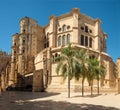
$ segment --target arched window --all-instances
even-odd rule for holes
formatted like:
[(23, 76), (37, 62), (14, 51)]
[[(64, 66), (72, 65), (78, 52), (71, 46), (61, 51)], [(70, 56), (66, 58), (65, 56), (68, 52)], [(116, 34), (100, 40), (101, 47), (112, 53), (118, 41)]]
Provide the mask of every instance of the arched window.
[(62, 38), (62, 46), (66, 45), (65, 44), (65, 35), (63, 35)]
[(61, 29), (61, 28), (59, 28), (58, 30), (60, 33)]
[(62, 45), (61, 44), (61, 36), (59, 36), (58, 39), (58, 46)]
[(89, 47), (92, 48), (92, 38), (90, 36), (89, 41)]
[(85, 36), (85, 46), (88, 46), (88, 38), (89, 37)]
[(49, 46), (49, 32), (47, 32), (47, 34), (44, 38), (44, 48), (48, 48)]
[(81, 45), (84, 45), (84, 35), (81, 35)]
[(66, 44), (68, 44), (70, 43), (70, 34), (67, 35)]
[(89, 33), (88, 32), (88, 26), (85, 26), (85, 32)]
[(62, 31), (66, 31), (67, 30), (67, 26), (65, 25), (62, 26)]
[(70, 25), (69, 26), (68, 24), (67, 29), (70, 29)]

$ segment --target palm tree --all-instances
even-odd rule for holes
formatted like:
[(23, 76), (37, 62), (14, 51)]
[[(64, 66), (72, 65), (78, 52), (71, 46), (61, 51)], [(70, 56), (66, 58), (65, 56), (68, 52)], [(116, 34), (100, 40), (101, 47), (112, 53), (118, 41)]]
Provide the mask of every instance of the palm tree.
[(97, 74), (98, 72), (99, 61), (95, 58), (91, 58), (93, 59), (89, 59), (88, 62), (88, 71), (89, 71), (87, 75), (88, 75), (87, 78), (89, 83), (91, 87), (91, 97), (93, 94), (93, 80), (94, 80), (96, 76), (96, 72)]
[(100, 79), (105, 77), (106, 71), (105, 67), (103, 66), (105, 65), (100, 64), (100, 63), (97, 58), (92, 58), (94, 59), (89, 59), (88, 62), (88, 71), (89, 69), (88, 77), (87, 77), (89, 84), (90, 82), (91, 90), (91, 96), (93, 93), (93, 80), (96, 79), (97, 79), (97, 84), (98, 90), (97, 88), (98, 92), (98, 96), (99, 94), (99, 83)]
[(100, 64), (101, 65), (95, 65), (97, 66), (96, 71), (96, 75), (95, 75), (97, 80), (97, 84), (98, 90), (97, 88), (98, 92), (98, 96), (99, 94), (99, 83), (100, 79), (105, 77), (106, 73), (106, 69), (104, 65)]
[[(84, 96), (84, 82), (87, 75), (87, 57), (88, 59), (87, 55), (88, 56), (87, 52), (86, 54), (84, 50), (79, 50), (81, 51), (77, 51), (75, 55), (75, 56), (78, 61), (77, 65), (79, 65), (77, 67), (78, 67), (78, 71), (76, 72), (75, 73), (76, 76), (74, 77), (77, 78), (79, 80), (80, 77), (82, 77), (82, 96)], [(77, 69), (76, 67), (76, 71)], [(78, 73), (77, 74), (77, 72), (78, 72)]]
[(56, 69), (56, 73), (58, 74), (61, 69), (61, 74), (62, 74), (64, 81), (68, 76), (68, 98), (70, 98), (70, 80), (73, 78), (74, 74), (74, 66), (75, 68), (74, 63), (74, 53), (75, 53), (71, 48), (71, 44), (69, 44), (68, 47), (61, 50), (61, 55), (56, 58), (56, 60), (58, 60), (59, 61)]

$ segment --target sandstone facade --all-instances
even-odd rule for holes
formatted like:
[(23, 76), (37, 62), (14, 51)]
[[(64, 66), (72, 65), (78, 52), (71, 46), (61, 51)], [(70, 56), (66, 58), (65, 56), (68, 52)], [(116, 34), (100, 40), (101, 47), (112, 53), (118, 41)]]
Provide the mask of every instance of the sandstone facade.
[[(39, 26), (36, 21), (30, 18), (26, 17), (20, 20), (20, 33), (13, 35), (11, 64), (10, 85), (12, 84), (21, 86), (26, 84), (24, 79), (28, 79), (27, 80), (26, 82), (30, 82), (31, 83), (33, 87), (33, 91), (42, 91), (44, 87), (46, 89), (49, 91), (61, 90), (66, 90), (67, 88), (67, 81), (65, 81), (64, 84), (61, 76), (56, 74), (55, 70), (57, 65), (57, 63), (54, 58), (61, 54), (60, 53), (61, 49), (65, 48), (70, 42), (71, 44), (73, 49), (83, 49), (90, 53), (92, 58), (93, 57), (97, 57), (105, 66), (107, 70), (107, 74), (104, 80), (101, 80), (100, 85), (102, 87), (106, 87), (108, 88), (115, 87), (116, 84), (114, 76), (114, 63), (111, 57), (107, 54), (106, 50), (106, 46), (107, 34), (102, 31), (100, 19), (94, 19), (81, 13), (79, 9), (75, 8), (70, 12), (59, 16), (52, 15), (49, 19), (49, 23), (44, 27)], [(77, 82), (74, 78), (71, 82), (72, 82), (71, 88), (75, 91), (79, 91), (81, 89), (80, 84), (81, 86), (81, 80)], [(28, 81), (30, 77), (34, 77), (32, 81)], [(86, 80), (85, 84), (88, 88), (88, 84)], [(96, 81), (94, 81), (94, 86), (96, 86)], [(21, 75), (21, 78), (17, 77)], [(24, 81), (20, 80), (23, 79)]]
[(118, 91), (120, 94), (120, 58), (118, 58), (116, 62), (118, 75)]
[(26, 84), (31, 83), (28, 85), (31, 85), (32, 81), (30, 80), (31, 81), (27, 81), (32, 78), (30, 77), (33, 76), (34, 68), (34, 59), (36, 54), (40, 52), (43, 48), (42, 41), (43, 43), (43, 28), (36, 23), (38, 22), (30, 18), (26, 17), (20, 20), (20, 33), (17, 33), (12, 36), (12, 50), (11, 63), (11, 67), (10, 80), (9, 85), (12, 85), (20, 87), (23, 86), (27, 86), (24, 84), (28, 83)]
[[(81, 13), (80, 13), (79, 9), (74, 8), (71, 12), (60, 16), (56, 16), (52, 15), (50, 18), (49, 24), (44, 28), (46, 41), (49, 42), (49, 46), (38, 54), (35, 59), (35, 68), (36, 70), (40, 70), (47, 71), (42, 73), (44, 74), (42, 75), (47, 76), (48, 81), (43, 83), (47, 84), (47, 90), (49, 91), (62, 90), (64, 91), (67, 87), (67, 81), (64, 82), (64, 84), (61, 76), (56, 74), (55, 70), (57, 65), (57, 63), (54, 59), (60, 54), (61, 49), (67, 47), (67, 46), (70, 42), (72, 44), (72, 48), (77, 49), (83, 49), (87, 51), (91, 54), (92, 57), (97, 57), (105, 66), (107, 70), (107, 74), (104, 80), (101, 80), (100, 86), (108, 88), (115, 87), (116, 82), (113, 74), (114, 72), (114, 63), (111, 57), (107, 54), (106, 50), (106, 46), (107, 34), (104, 33), (101, 27), (101, 21), (98, 19), (94, 19), (85, 15)], [(71, 82), (72, 82), (71, 88), (75, 91), (79, 91), (81, 89), (80, 85), (81, 83), (81, 79), (78, 83), (74, 78)], [(96, 81), (94, 81), (94, 86), (97, 86)], [(85, 84), (87, 88), (88, 86), (87, 80)]]

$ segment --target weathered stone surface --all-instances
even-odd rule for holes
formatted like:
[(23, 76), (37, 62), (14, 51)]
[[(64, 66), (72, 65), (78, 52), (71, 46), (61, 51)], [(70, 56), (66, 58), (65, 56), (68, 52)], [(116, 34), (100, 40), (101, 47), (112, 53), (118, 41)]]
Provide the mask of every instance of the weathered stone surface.
[[(44, 86), (44, 88), (63, 88), (67, 85), (67, 81), (63, 85), (63, 80), (57, 75), (55, 71), (57, 64), (56, 60), (55, 62), (55, 57), (60, 56), (60, 51), (64, 48), (65, 48), (70, 42), (73, 49), (83, 49), (90, 53), (92, 57), (96, 57), (100, 60), (102, 64), (104, 64), (107, 70), (107, 73), (104, 80), (101, 80), (100, 85), (100, 87), (109, 87), (107, 88), (115, 87), (116, 85), (115, 79), (113, 74), (114, 70), (114, 63), (111, 57), (107, 54), (106, 49), (106, 44), (107, 34), (104, 33), (101, 27), (101, 23), (100, 19), (94, 19), (81, 13), (79, 9), (75, 8), (70, 12), (59, 16), (52, 15), (50, 18), (49, 22), (45, 27), (41, 27), (36, 21), (28, 17), (22, 18), (20, 21), (20, 33), (13, 35), (12, 44), (11, 68), (11, 72), (10, 76), (13, 80), (13, 84), (14, 84), (18, 83), (17, 79), (17, 75), (20, 74), (24, 76), (25, 75), (30, 73), (34, 73), (33, 76), (33, 91), (41, 91), (42, 89), (42, 82)], [(77, 84), (76, 81), (72, 81), (73, 89), (78, 90), (76, 86), (76, 84), (82, 85), (81, 84), (81, 79)], [(94, 81), (94, 86), (96, 86), (96, 81)], [(86, 86), (88, 86), (88, 84), (86, 81)]]

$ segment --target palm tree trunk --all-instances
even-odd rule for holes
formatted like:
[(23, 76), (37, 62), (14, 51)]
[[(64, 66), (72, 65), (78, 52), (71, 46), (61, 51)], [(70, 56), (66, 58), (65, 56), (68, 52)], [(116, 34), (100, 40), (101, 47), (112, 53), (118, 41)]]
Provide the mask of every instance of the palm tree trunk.
[(82, 98), (84, 95), (84, 77), (82, 80)]
[(99, 79), (98, 82), (97, 86), (98, 84), (98, 96), (99, 94)]
[(70, 76), (68, 74), (68, 98), (70, 98)]
[(91, 81), (91, 97), (93, 94), (93, 81)]

